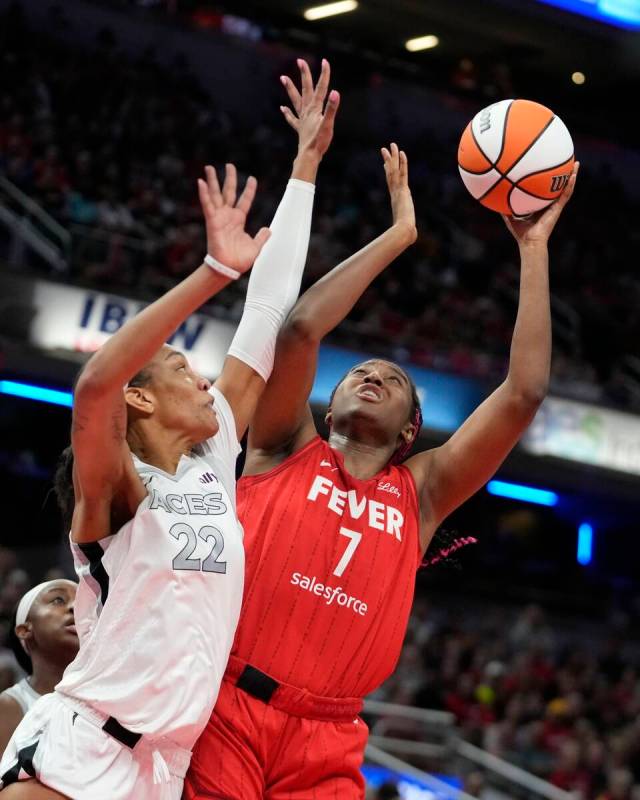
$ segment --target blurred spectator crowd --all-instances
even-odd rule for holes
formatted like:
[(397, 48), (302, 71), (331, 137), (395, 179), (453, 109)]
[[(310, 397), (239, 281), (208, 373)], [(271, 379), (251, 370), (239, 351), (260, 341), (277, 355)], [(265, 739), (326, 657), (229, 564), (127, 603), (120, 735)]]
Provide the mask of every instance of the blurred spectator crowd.
[[(396, 672), (374, 695), (375, 699), (452, 712), (463, 738), (573, 794), (574, 800), (640, 800), (640, 650), (637, 633), (640, 614), (612, 614), (606, 625), (546, 612), (539, 606), (513, 607), (499, 606), (492, 601), (445, 594), (426, 599), (428, 592), (420, 583), (405, 643)], [(67, 566), (52, 566), (60, 560), (53, 551), (41, 558), (41, 570), (36, 574), (29, 551), (29, 573), (17, 552), (0, 547), (0, 692), (18, 678), (17, 664), (6, 646), (6, 636), (17, 602), (33, 583), (59, 577), (74, 577)], [(418, 722), (381, 719), (385, 729), (373, 728), (373, 733), (428, 741)], [(484, 795), (482, 772), (469, 772), (465, 790), (482, 800)], [(389, 798), (396, 796), (390, 789), (374, 796)]]
[[(638, 800), (640, 796), (640, 653), (629, 617), (617, 616), (606, 629), (581, 620), (547, 616), (537, 604), (515, 609), (449, 597), (432, 605), (418, 596), (398, 670), (375, 697), (379, 699), (453, 712), (464, 738), (517, 766), (539, 775), (580, 800)], [(395, 722), (386, 735), (411, 735), (411, 724)], [(482, 777), (475, 772), (473, 795), (482, 797)]]
[[(17, 6), (2, 19), (5, 39), (0, 57), (0, 172), (72, 233), (73, 249), (64, 279), (151, 298), (173, 285), (200, 264), (205, 246), (195, 185), (205, 163), (234, 161), (245, 175), (251, 172), (259, 178), (259, 191), (250, 225), (268, 224), (288, 175), (295, 140), (277, 111), (282, 97), (276, 75), (296, 70), (294, 61), (282, 51), (265, 51), (265, 69), (273, 71), (273, 112), (249, 123), (235, 119), (198, 85), (186, 59), (178, 58), (170, 71), (159, 66), (152, 52), (143, 52), (135, 63), (125, 58), (112, 31), (104, 29), (89, 54), (29, 30)], [(504, 375), (517, 300), (518, 272), (517, 250), (499, 217), (469, 199), (456, 171), (455, 154), (459, 130), (429, 131), (409, 126), (406, 119), (397, 123), (410, 160), (410, 176), (418, 214), (420, 236), (416, 246), (373, 285), (334, 338), (334, 342), (434, 368), (496, 381)], [(577, 192), (554, 237), (552, 251), (555, 339), (552, 390), (573, 397), (640, 409), (640, 362), (635, 359), (640, 331), (640, 281), (636, 267), (638, 198), (631, 197), (609, 171), (584, 163)], [(338, 122), (336, 140), (321, 170), (306, 281), (311, 282), (384, 230), (390, 217), (377, 146), (384, 144), (367, 123), (358, 131)], [(206, 311), (235, 321), (241, 313), (244, 286), (240, 283), (224, 292)], [(52, 29), (65, 24), (63, 9), (53, 6)], [(334, 83), (347, 85), (343, 106), (349, 103), (349, 79), (337, 72)], [(370, 75), (368, 92), (373, 94), (383, 77)], [(465, 102), (450, 89), (449, 103)], [(465, 83), (452, 79), (451, 86), (463, 91)]]

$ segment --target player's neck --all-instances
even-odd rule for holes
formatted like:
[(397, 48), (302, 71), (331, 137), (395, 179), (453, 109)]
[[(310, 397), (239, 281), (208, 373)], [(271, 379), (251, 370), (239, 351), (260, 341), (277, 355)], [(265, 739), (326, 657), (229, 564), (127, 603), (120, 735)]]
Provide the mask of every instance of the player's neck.
[(189, 438), (170, 430), (160, 427), (153, 430), (141, 430), (132, 425), (127, 434), (127, 439), (130, 449), (140, 460), (174, 476), (182, 456), (189, 453), (193, 447), (193, 443)]
[(393, 446), (384, 447), (377, 444), (363, 442), (349, 437), (348, 435), (331, 431), (329, 438), (329, 445), (343, 455), (345, 467), (352, 476), (361, 480), (367, 480), (382, 471), (390, 459), (393, 453)]
[(32, 675), (28, 678), (29, 685), (40, 695), (51, 693), (55, 687), (61, 680), (65, 669), (65, 665), (59, 665), (36, 654), (32, 654), (33, 671)]

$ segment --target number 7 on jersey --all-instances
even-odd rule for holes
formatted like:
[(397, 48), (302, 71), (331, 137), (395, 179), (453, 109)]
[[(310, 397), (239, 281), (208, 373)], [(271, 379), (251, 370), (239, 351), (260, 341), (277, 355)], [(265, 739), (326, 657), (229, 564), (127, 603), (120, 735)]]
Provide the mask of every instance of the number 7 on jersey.
[(336, 577), (341, 577), (354, 554), (362, 538), (362, 534), (348, 529), (341, 526), (339, 534), (346, 537), (350, 540), (348, 543), (344, 553), (341, 558), (333, 573)]

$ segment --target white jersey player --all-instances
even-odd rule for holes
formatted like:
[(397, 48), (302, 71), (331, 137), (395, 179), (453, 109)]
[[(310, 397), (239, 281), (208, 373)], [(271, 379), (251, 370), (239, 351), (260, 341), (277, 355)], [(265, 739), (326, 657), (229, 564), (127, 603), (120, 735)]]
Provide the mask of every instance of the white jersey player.
[(78, 650), (78, 638), (75, 627), (73, 610), (77, 586), (75, 582), (64, 579), (55, 579), (40, 584), (27, 591), (18, 604), (9, 633), (9, 644), (17, 661), (28, 676), (0, 694), (0, 754), (2, 753), (15, 729), (28, 710), (43, 695), (51, 692), (60, 680), (66, 667), (76, 655)]
[[(241, 526), (236, 517), (234, 467), (239, 445), (271, 371), (278, 328), (297, 297), (308, 244), (315, 177), (322, 155), (330, 143), (338, 96), (333, 92), (323, 112), (330, 76), (326, 61), (315, 91), (307, 64), (300, 65), (306, 87), (298, 132), (298, 152), (290, 181), (269, 233), (264, 229), (253, 240), (243, 227), (256, 188), (251, 178), (236, 204), (236, 170), (230, 165), (221, 191), (213, 168), (207, 168), (207, 182), (199, 181), (200, 198), (206, 220), (208, 255), (196, 272), (121, 328), (89, 361), (76, 387), (72, 429), (73, 494), (71, 540), (80, 581), (76, 610), (81, 649), (54, 693), (38, 700), (17, 728), (0, 763), (3, 800), (46, 800), (63, 797), (103, 800), (179, 799), (192, 747), (211, 713), (232, 643), (242, 598), (244, 563)], [(259, 253), (248, 287), (246, 309), (215, 387), (193, 371), (183, 354), (163, 344), (191, 312), (252, 265)]]

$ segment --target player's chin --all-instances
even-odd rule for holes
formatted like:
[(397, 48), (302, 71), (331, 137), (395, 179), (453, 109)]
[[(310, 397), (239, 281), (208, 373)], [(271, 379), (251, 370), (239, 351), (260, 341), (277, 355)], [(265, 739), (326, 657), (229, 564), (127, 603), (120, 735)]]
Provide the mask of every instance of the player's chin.
[(361, 415), (368, 416), (379, 419), (388, 417), (389, 409), (387, 403), (382, 399), (374, 401), (356, 396), (355, 400), (354, 409)]
[(206, 410), (206, 412), (201, 419), (201, 423), (199, 434), (200, 441), (204, 441), (214, 436), (219, 431), (219, 422), (216, 414), (214, 410), (211, 408)]

